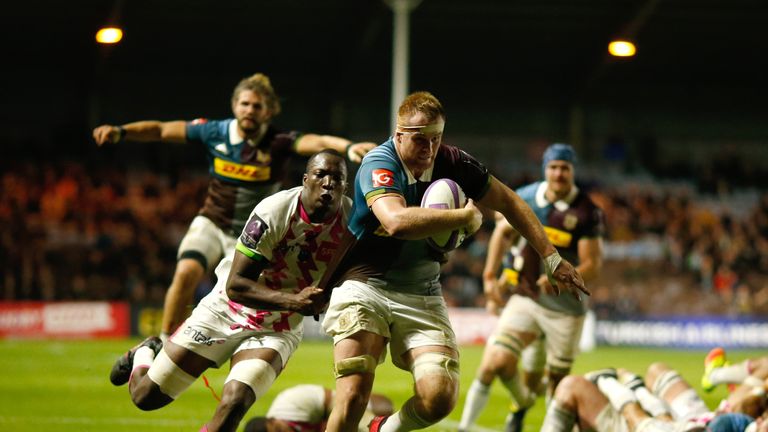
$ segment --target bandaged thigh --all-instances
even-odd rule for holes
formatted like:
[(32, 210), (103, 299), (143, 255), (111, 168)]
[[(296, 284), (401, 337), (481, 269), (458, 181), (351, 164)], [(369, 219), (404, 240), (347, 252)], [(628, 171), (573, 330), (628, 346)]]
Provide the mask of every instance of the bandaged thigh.
[(450, 381), (457, 381), (459, 378), (459, 362), (448, 354), (436, 352), (429, 352), (419, 355), (414, 361), (411, 370), (415, 382), (428, 375), (439, 375), (447, 377)]
[(175, 399), (183, 392), (192, 385), (196, 378), (183, 370), (174, 363), (162, 349), (150, 368), (147, 375), (152, 381), (158, 385), (162, 393), (174, 399)]
[(261, 359), (248, 359), (240, 361), (233, 366), (225, 382), (225, 384), (233, 380), (240, 382), (249, 386), (254, 393), (257, 399), (267, 392), (276, 378), (277, 374), (269, 363)]

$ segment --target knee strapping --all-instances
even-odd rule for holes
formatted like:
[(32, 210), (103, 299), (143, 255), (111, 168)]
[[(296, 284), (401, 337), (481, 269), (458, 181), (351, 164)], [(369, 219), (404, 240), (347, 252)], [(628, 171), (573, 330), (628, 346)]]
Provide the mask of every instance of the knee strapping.
[(676, 371), (672, 370), (668, 370), (659, 375), (654, 382), (651, 389), (654, 394), (658, 396), (663, 398), (663, 395), (667, 392), (670, 387), (682, 379)]
[(374, 373), (377, 365), (377, 363), (373, 356), (366, 354), (365, 355), (357, 356), (344, 359), (339, 361), (334, 364), (334, 371), (336, 378), (359, 373)]
[(269, 363), (261, 359), (248, 359), (240, 361), (233, 366), (224, 384), (230, 381), (235, 380), (249, 386), (253, 391), (257, 399), (258, 399), (269, 389), (276, 378), (277, 374)]
[(149, 378), (158, 385), (163, 394), (175, 399), (183, 392), (192, 385), (196, 378), (183, 370), (174, 363), (162, 349), (148, 371)]
[(493, 340), (493, 344), (507, 349), (513, 352), (518, 358), (523, 348), (523, 342), (518, 338), (507, 333), (500, 332), (495, 334)]
[(459, 379), (459, 362), (448, 354), (436, 352), (430, 352), (419, 355), (414, 361), (411, 370), (416, 382), (422, 377), (428, 375), (443, 375), (454, 381)]

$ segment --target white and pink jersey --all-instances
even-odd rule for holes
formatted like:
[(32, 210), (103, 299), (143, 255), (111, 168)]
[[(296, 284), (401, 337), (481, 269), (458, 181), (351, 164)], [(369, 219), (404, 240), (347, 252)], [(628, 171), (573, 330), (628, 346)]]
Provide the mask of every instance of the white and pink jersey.
[[(285, 292), (296, 293), (321, 279), (342, 238), (352, 201), (346, 196), (338, 213), (327, 223), (312, 223), (300, 203), (301, 186), (270, 195), (254, 208), (238, 241), (236, 250), (255, 260), (266, 260), (267, 264), (259, 278), (268, 288)], [(295, 331), (300, 329), (304, 317), (295, 311), (261, 310), (244, 306), (229, 299), (226, 293), (226, 285), (233, 257), (231, 252), (221, 262), (215, 271), (219, 281), (211, 292), (201, 300), (200, 304), (231, 323), (230, 330), (240, 329), (273, 332)]]

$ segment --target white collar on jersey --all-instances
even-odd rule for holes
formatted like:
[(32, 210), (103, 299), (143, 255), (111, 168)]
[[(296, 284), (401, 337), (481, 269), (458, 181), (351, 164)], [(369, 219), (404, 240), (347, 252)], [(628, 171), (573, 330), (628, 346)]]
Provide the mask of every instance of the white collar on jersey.
[[(413, 175), (408, 167), (403, 161), (399, 153), (398, 147), (396, 142), (394, 141), (394, 137), (392, 137), (393, 144), (401, 164), (404, 168), (407, 175), (408, 185), (412, 185), (417, 183), (417, 179)], [(421, 177), (418, 180), (424, 182), (431, 182), (433, 172), (434, 168), (434, 164), (422, 173)]]
[[(559, 211), (564, 211), (568, 209), (576, 197), (579, 191), (578, 187), (575, 184), (567, 196), (563, 199), (555, 201), (552, 205)], [(546, 181), (542, 181), (536, 191), (535, 198), (536, 203), (539, 208), (543, 208), (549, 205), (550, 203), (546, 198), (545, 193), (548, 187), (548, 183)]]
[[(232, 145), (236, 145), (241, 143), (245, 140), (239, 135), (237, 121), (238, 120), (234, 119), (230, 122), (228, 130), (229, 130), (229, 140)], [(248, 140), (247, 143), (253, 147), (257, 146), (265, 134), (268, 127), (268, 124), (265, 123), (261, 125), (259, 133), (256, 139), (252, 140)]]

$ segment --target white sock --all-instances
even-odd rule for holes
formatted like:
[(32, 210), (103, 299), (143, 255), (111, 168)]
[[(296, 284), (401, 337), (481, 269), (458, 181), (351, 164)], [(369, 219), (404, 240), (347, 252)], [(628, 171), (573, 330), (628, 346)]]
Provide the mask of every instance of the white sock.
[(653, 394), (645, 387), (641, 386), (634, 390), (635, 395), (642, 408), (653, 417), (657, 417), (666, 414), (671, 414), (668, 406), (666, 402)]
[(463, 431), (467, 430), (473, 425), (487, 403), (489, 395), (490, 386), (484, 384), (476, 378), (471, 384), (467, 394), (459, 426), (458, 427), (459, 431)]
[(615, 378), (609, 377), (600, 377), (597, 382), (597, 385), (600, 390), (609, 400), (614, 409), (620, 413), (624, 405), (633, 402), (637, 402), (634, 392), (620, 383)]
[(710, 373), (709, 378), (712, 384), (716, 385), (729, 383), (738, 384), (742, 383), (749, 375), (749, 360), (734, 365), (716, 368)]
[(155, 354), (151, 347), (146, 346), (142, 346), (134, 352), (132, 371), (140, 367), (149, 368), (153, 362), (155, 357)]
[(577, 420), (577, 416), (575, 412), (568, 410), (562, 406), (556, 398), (549, 405), (546, 412), (541, 429), (541, 432), (571, 432)]
[(389, 416), (381, 427), (379, 432), (406, 432), (419, 429), (423, 429), (433, 424), (421, 418), (415, 411), (413, 398), (410, 398), (403, 406), (400, 410)]

